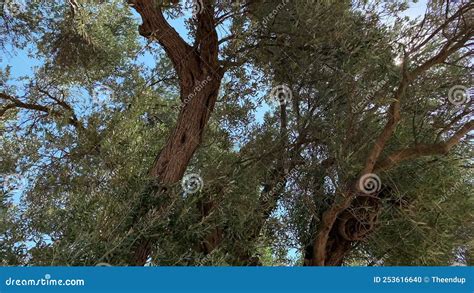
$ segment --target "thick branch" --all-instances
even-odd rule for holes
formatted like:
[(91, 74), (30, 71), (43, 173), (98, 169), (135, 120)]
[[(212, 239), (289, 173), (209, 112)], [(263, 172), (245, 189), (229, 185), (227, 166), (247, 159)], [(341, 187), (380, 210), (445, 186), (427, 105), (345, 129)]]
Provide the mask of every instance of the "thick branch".
[(365, 168), (363, 169), (362, 174), (372, 173), (375, 165), (386, 144), (391, 137), (395, 130), (400, 120), (400, 99), (404, 93), (408, 85), (405, 80), (399, 88), (396, 97), (396, 101), (391, 104), (389, 112), (390, 117), (382, 132), (376, 140), (372, 149), (367, 159), (365, 164)]
[(322, 214), (321, 222), (318, 233), (313, 243), (313, 258), (311, 264), (313, 266), (324, 266), (326, 261), (326, 250), (330, 232), (334, 225), (339, 214), (350, 206), (354, 196), (350, 194), (344, 194), (342, 200), (338, 203), (333, 204), (331, 207)]
[(171, 60), (176, 71), (179, 77), (181, 88), (192, 86), (193, 79), (189, 75), (190, 73), (186, 64), (188, 62), (196, 62), (192, 47), (184, 41), (174, 28), (171, 26), (165, 18), (162, 11), (162, 6), (158, 5), (156, 1), (144, 0), (128, 0), (128, 2), (141, 16), (143, 23), (139, 26), (139, 34), (148, 39), (158, 41), (164, 49)]
[(464, 136), (474, 129), (474, 120), (466, 124), (460, 129), (448, 140), (444, 142), (435, 144), (421, 144), (413, 147), (400, 150), (393, 153), (383, 160), (377, 163), (375, 167), (375, 172), (385, 171), (390, 169), (394, 167), (407, 160), (414, 159), (425, 156), (440, 155), (446, 154), (455, 146), (459, 143)]
[(197, 18), (197, 25), (195, 42), (194, 47), (198, 49), (200, 56), (205, 63), (211, 64), (217, 59), (218, 55), (218, 37), (216, 29), (216, 22), (214, 16), (214, 9), (211, 0), (203, 0), (204, 5), (203, 10), (198, 13)]

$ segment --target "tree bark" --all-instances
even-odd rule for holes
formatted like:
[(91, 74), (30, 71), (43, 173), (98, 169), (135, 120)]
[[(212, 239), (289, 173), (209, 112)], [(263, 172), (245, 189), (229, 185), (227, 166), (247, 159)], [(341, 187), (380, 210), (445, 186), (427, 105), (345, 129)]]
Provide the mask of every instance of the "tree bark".
[[(166, 196), (166, 186), (176, 183), (182, 178), (191, 159), (202, 140), (205, 128), (215, 105), (224, 71), (220, 66), (218, 58), (218, 36), (215, 28), (216, 24), (214, 17), (214, 8), (210, 0), (204, 0), (204, 10), (197, 15), (196, 39), (193, 47), (186, 43), (164, 18), (161, 6), (149, 0), (128, 0), (129, 4), (141, 15), (143, 22), (139, 29), (140, 34), (150, 40), (155, 40), (159, 42), (171, 60), (179, 78), (180, 94), (182, 105), (176, 125), (162, 150), (158, 154), (149, 172), (150, 177), (160, 186), (160, 192), (155, 193), (161, 196)], [(142, 236), (134, 243), (129, 264), (140, 266), (145, 264), (151, 252), (153, 241), (145, 236)], [(149, 210), (161, 207), (151, 206), (144, 210), (145, 215)]]

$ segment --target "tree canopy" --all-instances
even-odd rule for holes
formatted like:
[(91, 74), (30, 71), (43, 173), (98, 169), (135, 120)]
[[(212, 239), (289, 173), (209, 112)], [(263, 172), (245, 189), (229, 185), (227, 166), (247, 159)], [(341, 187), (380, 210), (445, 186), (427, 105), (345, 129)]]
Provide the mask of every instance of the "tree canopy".
[[(471, 265), (474, 245), (473, 150), (473, 106), (474, 4), (470, 1), (347, 0), (239, 1), (210, 0), (176, 1), (152, 0), (70, 0), (66, 1), (6, 0), (0, 10), (0, 179), (0, 260), (2, 265), (302, 265), (317, 266), (364, 265)], [(18, 74), (21, 66), (9, 60), (26, 59), (28, 74)], [(425, 9), (413, 15), (411, 7), (422, 4)]]

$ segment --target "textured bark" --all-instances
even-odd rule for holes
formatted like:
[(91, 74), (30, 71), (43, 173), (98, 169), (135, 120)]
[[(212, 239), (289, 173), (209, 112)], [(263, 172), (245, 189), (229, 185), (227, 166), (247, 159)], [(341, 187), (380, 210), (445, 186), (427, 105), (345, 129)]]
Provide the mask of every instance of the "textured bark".
[[(221, 81), (224, 73), (219, 64), (218, 55), (218, 37), (215, 29), (214, 8), (209, 0), (203, 1), (205, 7), (197, 17), (197, 27), (195, 43), (193, 47), (186, 43), (164, 18), (161, 7), (152, 1), (146, 0), (128, 0), (129, 4), (141, 15), (143, 22), (139, 29), (140, 34), (150, 40), (155, 40), (159, 42), (171, 60), (179, 78), (180, 90), (180, 97), (183, 104), (180, 111), (176, 125), (162, 150), (158, 153), (149, 173), (151, 178), (166, 191), (166, 185), (177, 183), (183, 176), (188, 164), (202, 140), (204, 131), (216, 102)], [(153, 241), (143, 236), (138, 239), (133, 247), (133, 252), (129, 263), (133, 265), (144, 265), (151, 251)], [(164, 196), (165, 192), (159, 192), (160, 196)], [(152, 209), (158, 207), (148, 207)]]
[[(220, 80), (213, 78), (211, 82), (191, 99), (182, 109), (179, 115), (177, 124), (172, 134), (169, 138), (165, 146), (156, 159), (150, 172), (151, 178), (157, 178), (160, 183), (169, 184), (179, 181), (182, 177), (190, 160), (202, 139), (204, 131), (217, 98)], [(196, 72), (200, 78), (201, 82), (208, 78), (201, 73)]]
[(132, 256), (130, 261), (130, 265), (141, 266), (145, 265), (148, 259), (152, 246), (151, 240), (147, 238), (139, 238), (139, 240), (134, 247)]
[(381, 210), (380, 197), (385, 190), (373, 195), (359, 194), (354, 190), (348, 193), (339, 203), (333, 205), (323, 213), (320, 225), (314, 241), (305, 247), (305, 253), (304, 266), (338, 266), (342, 265), (345, 257), (351, 250), (355, 243), (364, 239), (374, 230), (376, 225), (378, 216)]
[(342, 200), (338, 203), (333, 204), (330, 208), (323, 213), (320, 227), (318, 227), (318, 232), (316, 236), (312, 245), (313, 252), (311, 254), (312, 258), (308, 261), (308, 265), (315, 266), (322, 266), (326, 265), (326, 260), (328, 252), (327, 249), (331, 231), (332, 231), (336, 221), (339, 214), (350, 206), (353, 196), (350, 192), (349, 194), (344, 195)]
[[(330, 266), (340, 266), (343, 264), (344, 258), (350, 250), (352, 248), (351, 241), (347, 241), (339, 236), (334, 228), (329, 234), (327, 244), (328, 245), (322, 249), (325, 254), (324, 263), (319, 265)], [(309, 243), (305, 248), (303, 266), (311, 266), (318, 265), (315, 259), (315, 251), (319, 249), (314, 247), (313, 243)]]
[(189, 46), (169, 24), (164, 17), (160, 7), (151, 1), (140, 0), (128, 1), (142, 16), (143, 23), (139, 29), (141, 35), (152, 40), (156, 40), (162, 45), (173, 64), (179, 78), (180, 88), (180, 94), (183, 105), (179, 114), (177, 123), (165, 146), (157, 156), (150, 172), (151, 177), (164, 184), (171, 184), (180, 180), (185, 172), (186, 167), (202, 139), (203, 132), (216, 102), (223, 73), (220, 67), (218, 59), (218, 42), (213, 11), (210, 1), (206, 1), (206, 7), (203, 12), (198, 14), (198, 21), (195, 46)]

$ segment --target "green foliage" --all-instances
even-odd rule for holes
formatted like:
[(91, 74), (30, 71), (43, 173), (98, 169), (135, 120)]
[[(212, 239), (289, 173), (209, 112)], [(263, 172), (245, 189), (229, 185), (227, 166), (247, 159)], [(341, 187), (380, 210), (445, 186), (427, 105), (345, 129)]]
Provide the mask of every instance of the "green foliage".
[[(4, 187), (0, 196), (0, 265), (95, 265), (102, 263), (125, 266), (137, 236), (148, 235), (154, 243), (150, 265), (248, 265), (250, 260), (262, 265), (300, 265), (302, 252), (315, 236), (322, 215), (357, 177), (376, 138), (385, 125), (394, 90), (403, 78), (401, 65), (395, 62), (401, 53), (400, 39), (413, 36), (413, 25), (399, 14), (406, 8), (406, 1), (282, 1), (253, 1), (251, 5), (238, 7), (225, 1), (215, 1), (219, 13), (236, 12), (225, 25), (236, 38), (221, 45), (221, 58), (242, 65), (230, 68), (224, 78), (218, 102), (201, 144), (187, 168), (187, 173), (198, 173), (205, 184), (200, 192), (187, 194), (179, 182), (171, 186), (161, 186), (149, 178), (149, 168), (173, 131), (180, 110), (179, 87), (170, 61), (157, 45), (145, 44), (138, 34), (138, 21), (124, 1), (84, 1), (74, 9), (56, 1), (38, 2), (8, 21), (13, 25), (7, 35), (2, 22), (0, 48), (4, 49), (7, 42), (16, 51), (28, 39), (33, 40), (28, 50), (42, 61), (34, 75), (15, 79), (10, 76), (10, 67), (0, 68), (0, 92), (18, 96), (26, 103), (45, 105), (49, 110), (9, 109), (0, 115), (0, 171), (3, 181), (11, 174), (21, 174), (26, 184), (13, 190)], [(358, 244), (346, 259), (346, 265), (447, 265), (459, 259), (472, 263), (473, 236), (472, 147), (466, 139), (446, 156), (415, 158), (380, 174), (386, 194), (374, 233)], [(450, 137), (454, 131), (439, 132), (461, 113), (472, 111), (472, 105), (455, 106), (446, 101), (451, 86), (472, 84), (470, 63), (463, 61), (454, 66), (443, 64), (416, 79), (408, 88), (401, 108), (402, 120), (382, 153), (382, 158), (399, 149), (442, 141)], [(281, 106), (267, 92), (281, 83), (292, 89), (292, 97), (283, 115)], [(278, 194), (267, 215), (262, 215), (262, 202), (269, 186)], [(439, 50), (439, 45), (425, 47), (418, 57), (423, 60)], [(173, 6), (165, 11), (173, 18), (183, 17), (183, 6)], [(147, 60), (156, 59), (156, 64), (140, 64), (138, 60), (145, 51)], [(159, 210), (145, 210), (157, 202), (166, 208)], [(393, 23), (381, 19), (386, 12), (396, 19)], [(451, 125), (458, 128), (467, 121), (465, 117)], [(0, 109), (12, 103), (0, 98)], [(458, 60), (463, 54), (454, 54), (448, 61)], [(417, 59), (409, 62), (409, 68), (417, 66)], [(285, 114), (286, 130), (280, 127)], [(294, 147), (303, 138), (301, 150)]]

